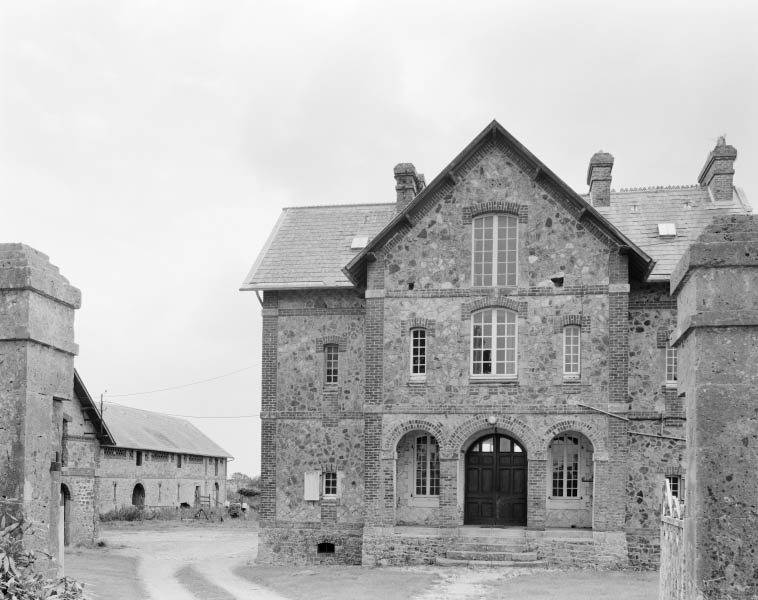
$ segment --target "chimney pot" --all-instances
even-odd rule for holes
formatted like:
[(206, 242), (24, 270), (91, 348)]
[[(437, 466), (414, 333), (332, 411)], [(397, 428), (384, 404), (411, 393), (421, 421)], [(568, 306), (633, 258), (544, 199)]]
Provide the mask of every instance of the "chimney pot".
[(406, 208), (415, 197), (419, 193), (423, 190), (426, 184), (424, 175), (416, 171), (415, 166), (411, 163), (399, 163), (394, 168), (394, 176), (396, 180), (396, 191), (397, 195), (396, 208), (396, 212), (399, 213)]
[(715, 202), (727, 202), (732, 200), (733, 194), (734, 163), (737, 157), (737, 150), (732, 146), (727, 144), (723, 135), (718, 138), (716, 146), (709, 154), (698, 178), (698, 183), (709, 188), (710, 193)]
[(614, 162), (614, 158), (611, 154), (601, 150), (593, 155), (590, 160), (587, 173), (587, 183), (590, 187), (589, 191), (590, 203), (594, 206), (610, 206), (610, 194), (612, 178), (611, 174)]

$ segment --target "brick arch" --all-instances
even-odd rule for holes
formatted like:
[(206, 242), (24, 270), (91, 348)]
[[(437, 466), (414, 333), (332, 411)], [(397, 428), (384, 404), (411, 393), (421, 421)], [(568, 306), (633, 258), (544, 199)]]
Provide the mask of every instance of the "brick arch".
[(441, 451), (446, 444), (447, 438), (443, 426), (439, 423), (433, 423), (429, 421), (421, 419), (412, 419), (396, 426), (389, 431), (384, 437), (383, 450), (387, 452), (395, 452), (398, 444), (403, 437), (408, 433), (414, 431), (425, 431), (431, 434), (436, 438)]
[(543, 451), (555, 436), (568, 431), (575, 431), (584, 435), (592, 442), (595, 460), (607, 460), (608, 454), (608, 450), (603, 433), (593, 424), (571, 418), (563, 420), (554, 424), (545, 431), (543, 442)]
[(463, 209), (463, 220), (465, 224), (471, 223), (474, 218), (481, 215), (491, 213), (504, 213), (513, 215), (519, 217), (519, 222), (526, 222), (528, 211), (527, 205), (523, 205), (518, 203), (500, 200), (484, 201), (476, 202)]
[[(532, 428), (518, 418), (508, 415), (496, 415), (498, 419), (496, 426), (498, 431), (507, 434), (511, 434), (521, 442), (525, 449), (529, 458), (538, 458), (545, 454), (539, 437)], [(450, 444), (456, 451), (460, 451), (464, 442), (476, 433), (481, 432), (483, 435), (494, 430), (494, 426), (487, 422), (488, 415), (483, 414), (472, 417), (456, 428), (451, 437)]]
[(498, 307), (504, 308), (519, 313), (519, 316), (522, 316), (522, 303), (510, 297), (498, 295), (499, 296), (485, 297), (477, 298), (469, 302), (463, 304), (461, 313), (462, 319), (468, 319), (472, 313), (485, 308)]

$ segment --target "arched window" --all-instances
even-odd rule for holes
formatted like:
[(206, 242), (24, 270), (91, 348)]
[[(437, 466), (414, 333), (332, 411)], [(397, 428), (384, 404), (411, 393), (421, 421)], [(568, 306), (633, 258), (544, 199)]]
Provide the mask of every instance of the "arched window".
[(554, 438), (551, 443), (552, 469), (552, 498), (574, 498), (578, 497), (580, 459), (579, 461), (580, 441), (578, 435), (564, 434)]
[(415, 487), (415, 496), (438, 496), (440, 487), (440, 474), (439, 451), (437, 442), (434, 436), (426, 435), (416, 437), (416, 456)]
[(565, 378), (578, 378), (580, 375), (581, 328), (577, 325), (569, 325), (563, 328), (563, 373)]
[(515, 215), (505, 214), (492, 214), (474, 218), (472, 222), (473, 230), (473, 262), (472, 266), (473, 286), (488, 287), (496, 287), (515, 286), (517, 282), (517, 225), (518, 219)]
[(516, 349), (517, 341), (516, 313), (510, 310), (502, 308), (490, 308), (473, 313), (471, 319), (471, 376), (476, 377), (490, 377), (515, 378), (517, 373)]

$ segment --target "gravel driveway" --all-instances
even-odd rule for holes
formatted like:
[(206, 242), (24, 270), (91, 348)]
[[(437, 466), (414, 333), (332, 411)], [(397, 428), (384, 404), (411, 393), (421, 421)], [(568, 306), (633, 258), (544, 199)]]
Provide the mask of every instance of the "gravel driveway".
[(94, 600), (190, 600), (218, 598), (222, 600), (241, 600), (252, 598), (259, 600), (286, 600), (281, 596), (255, 583), (237, 576), (233, 572), (234, 568), (257, 556), (258, 533), (255, 529), (223, 526), (193, 527), (146, 523), (131, 527), (103, 528), (101, 538), (106, 544), (105, 548), (73, 550), (66, 555), (66, 574), (84, 582), (87, 593)]

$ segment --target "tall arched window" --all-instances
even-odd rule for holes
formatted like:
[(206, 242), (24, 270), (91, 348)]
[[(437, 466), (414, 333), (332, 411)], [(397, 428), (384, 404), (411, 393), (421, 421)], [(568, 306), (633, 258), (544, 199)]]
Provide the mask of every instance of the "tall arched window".
[(324, 346), (325, 364), (325, 384), (338, 384), (338, 368), (339, 356), (337, 344), (327, 344)]
[(415, 496), (438, 496), (440, 487), (440, 474), (439, 453), (438, 444), (434, 436), (423, 435), (416, 438), (416, 459), (415, 482)]
[(491, 377), (514, 378), (517, 372), (516, 349), (517, 335), (516, 312), (502, 308), (491, 308), (472, 313), (471, 348), (471, 376), (476, 377)]
[(487, 287), (498, 287), (515, 286), (517, 282), (517, 227), (518, 219), (515, 215), (505, 214), (492, 214), (474, 218), (472, 222), (473, 228), (473, 259), (472, 270), (474, 286)]
[(564, 362), (563, 373), (565, 378), (578, 378), (580, 375), (581, 328), (576, 325), (569, 325), (563, 328), (563, 351)]

